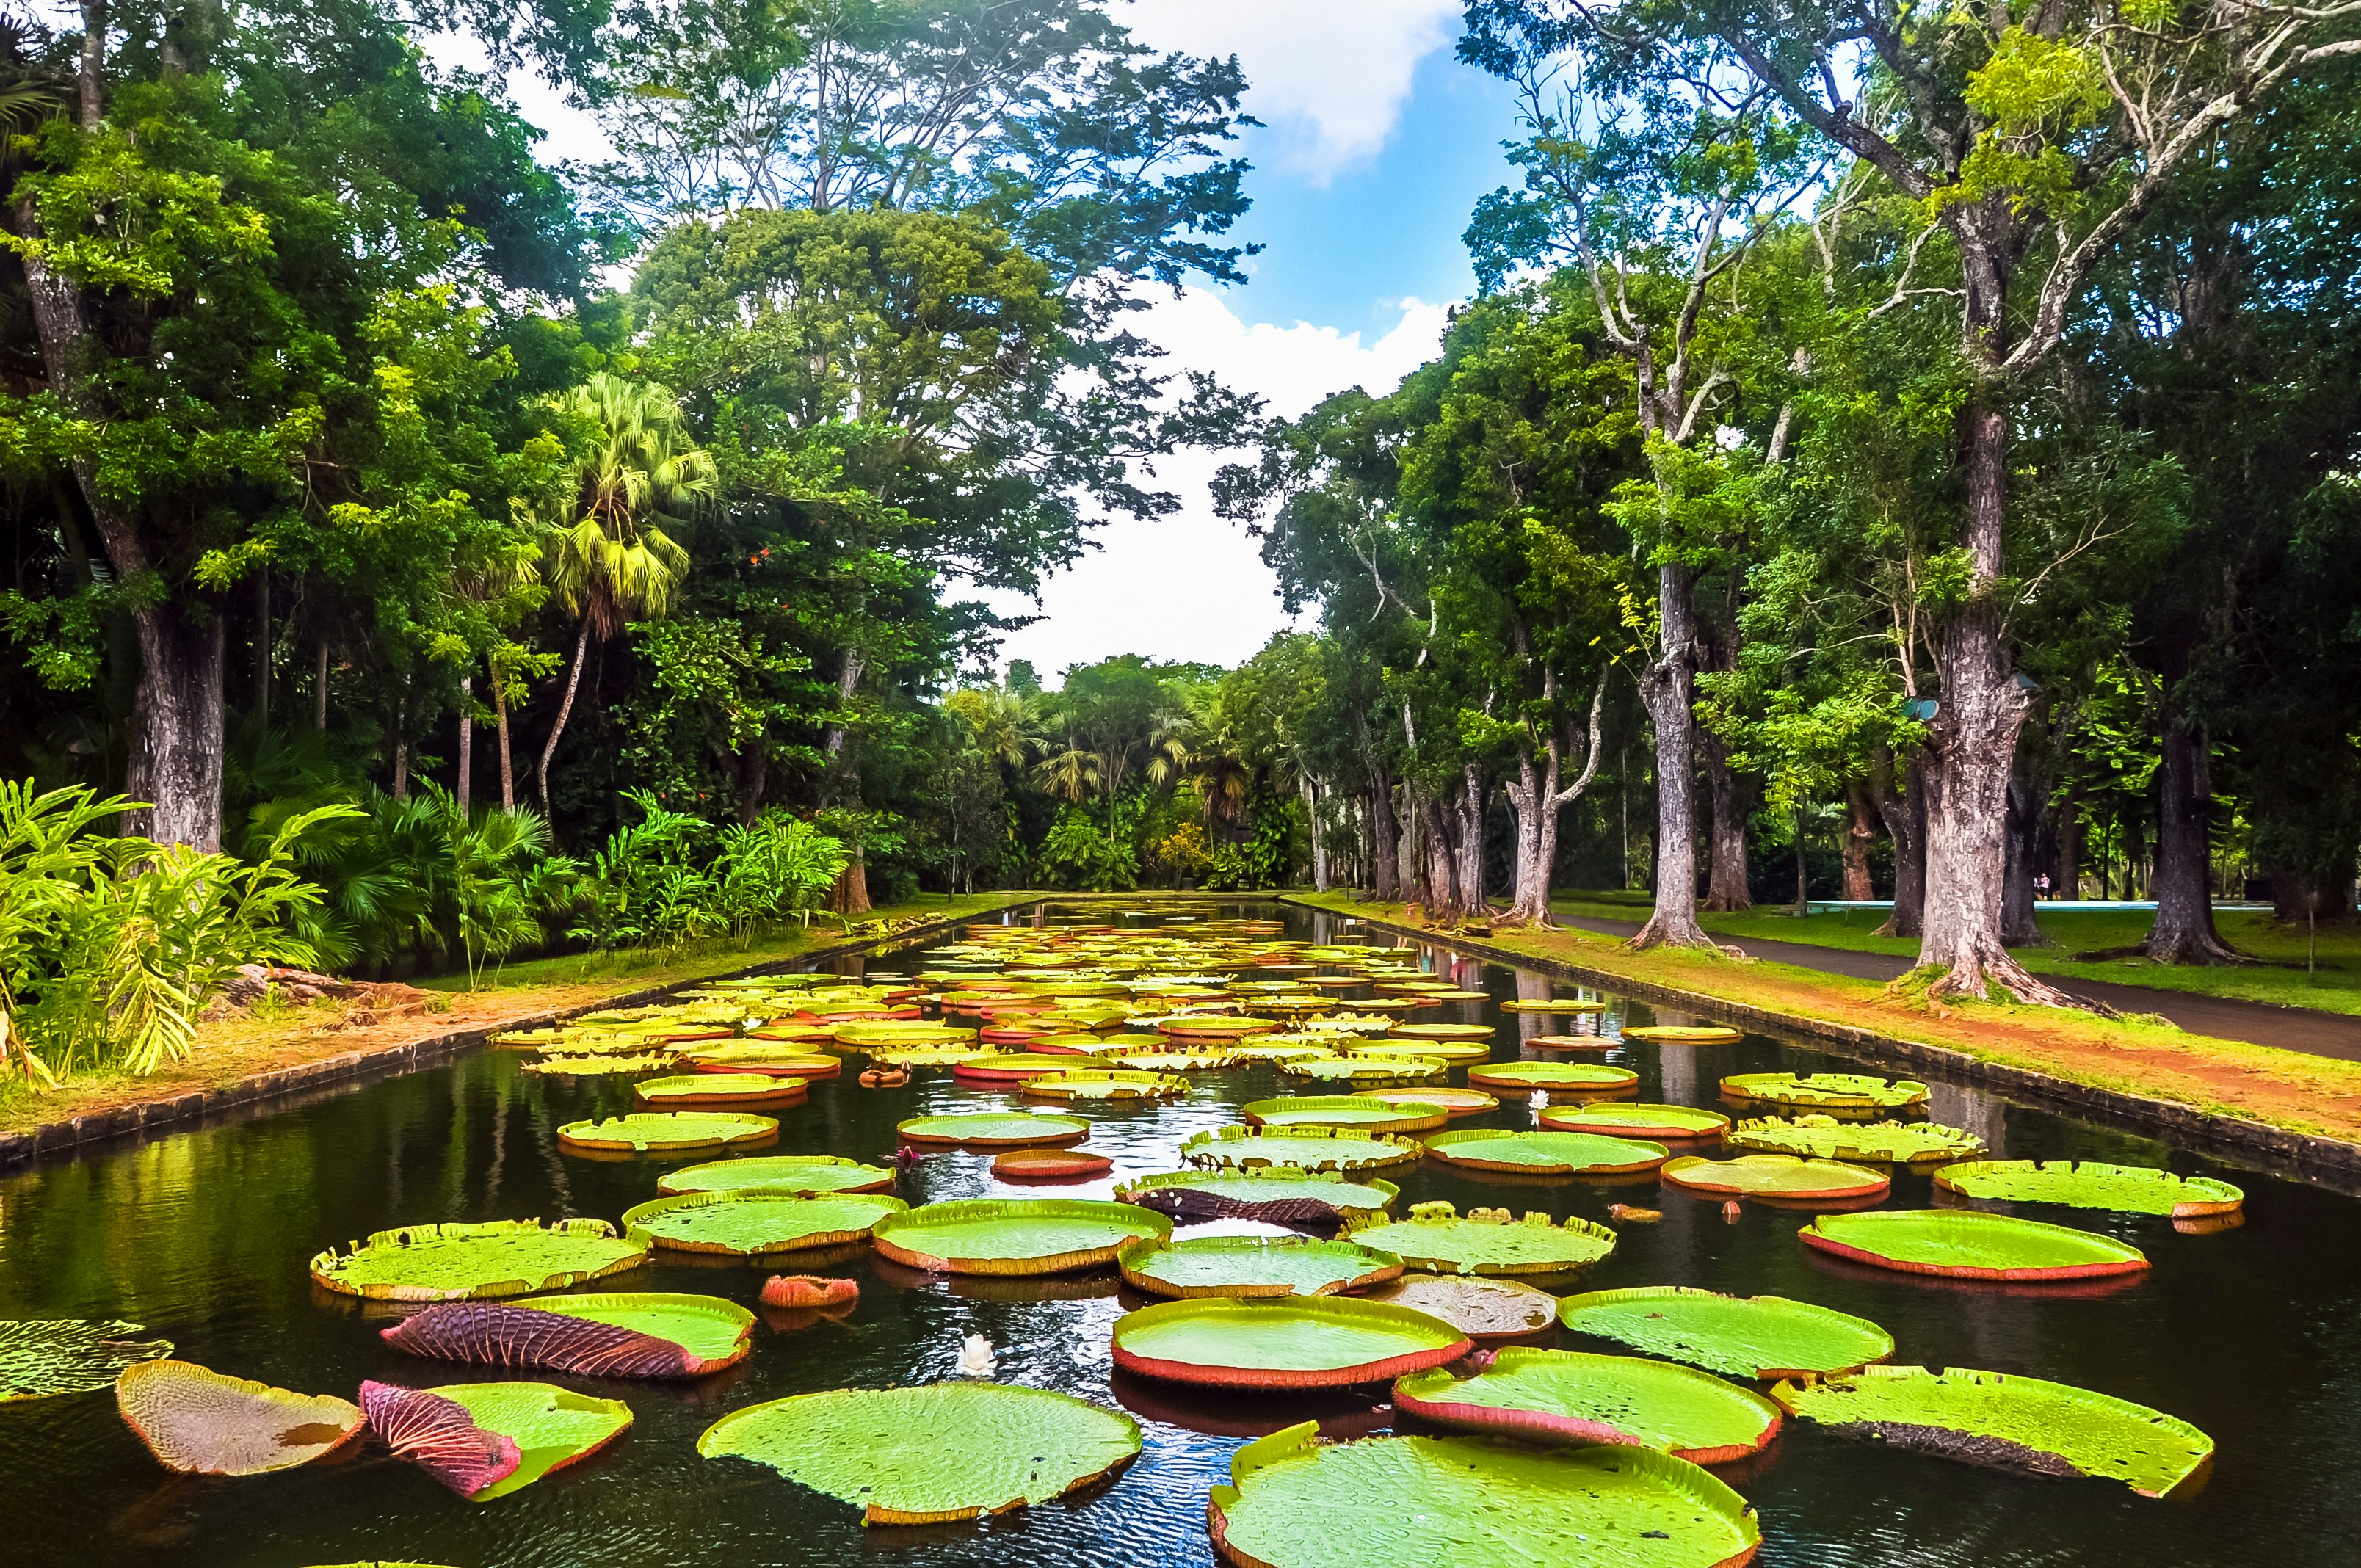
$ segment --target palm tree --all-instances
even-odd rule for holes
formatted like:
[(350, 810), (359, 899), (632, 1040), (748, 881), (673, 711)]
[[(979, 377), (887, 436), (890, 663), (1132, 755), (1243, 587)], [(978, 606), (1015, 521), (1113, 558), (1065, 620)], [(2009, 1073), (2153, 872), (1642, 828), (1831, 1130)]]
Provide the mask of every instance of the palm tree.
[(1097, 751), (1075, 743), (1070, 736), (1066, 748), (1044, 758), (1035, 768), (1036, 781), (1050, 795), (1078, 805), (1098, 791), (1103, 782), (1102, 759)]
[(714, 460), (690, 442), (680, 405), (669, 390), (653, 383), (630, 381), (600, 371), (558, 400), (558, 411), (592, 431), (591, 445), (577, 460), (555, 504), (533, 518), (542, 531), (545, 576), (559, 601), (580, 620), (560, 710), (541, 754), (538, 779), (544, 811), (548, 812), (550, 763), (573, 707), (589, 641), (615, 636), (631, 615), (658, 616), (668, 610), (689, 565), (689, 556), (666, 530), (685, 525), (689, 510), (719, 489)]

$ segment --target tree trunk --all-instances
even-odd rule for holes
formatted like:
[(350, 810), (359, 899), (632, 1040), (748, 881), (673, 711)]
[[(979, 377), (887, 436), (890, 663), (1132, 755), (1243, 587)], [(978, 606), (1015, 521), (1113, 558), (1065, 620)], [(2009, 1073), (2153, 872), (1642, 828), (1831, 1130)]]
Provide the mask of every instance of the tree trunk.
[(2272, 882), (2275, 920), (2294, 925), (2338, 925), (2353, 918), (2355, 911), (2355, 879), (2350, 864), (2338, 871), (2272, 861), (2265, 867)]
[(126, 795), (151, 807), (125, 814), (123, 831), (144, 835), (162, 844), (186, 844), (206, 851), (219, 850), (222, 841), (222, 757), (225, 731), (224, 664), (226, 647), (225, 620), (210, 607), (169, 600), (133, 612), (143, 663), (134, 699)]
[(472, 762), (473, 759), (472, 675), (462, 675), (459, 682), (458, 729), (456, 791), (455, 801), (461, 822), (467, 821), (472, 813)]
[(865, 864), (861, 850), (855, 845), (846, 868), (840, 875), (831, 891), (829, 908), (835, 913), (849, 919), (870, 914), (873, 907), (866, 882)]
[(1392, 902), (1400, 896), (1399, 828), (1393, 806), (1391, 780), (1383, 771), (1374, 772), (1369, 795), (1369, 817), (1373, 836), (1373, 850), (1370, 871), (1373, 899)]
[(2076, 788), (2070, 784), (2056, 807), (2054, 824), (2056, 863), (2052, 869), (2053, 896), (2066, 900), (2080, 900), (2080, 882), (2084, 839), (2081, 805)]
[(272, 640), (269, 573), (266, 565), (257, 575), (254, 691), (257, 722), (267, 729), (269, 717), (272, 669), (271, 665)]
[(1748, 876), (1746, 830), (1752, 791), (1747, 781), (1728, 764), (1726, 749), (1717, 736), (1700, 730), (1698, 738), (1708, 790), (1711, 817), (1706, 909), (1721, 912), (1741, 911), (1752, 907)]
[(1477, 764), (1463, 763), (1463, 788), (1458, 808), (1458, 834), (1457, 903), (1465, 915), (1479, 916), (1489, 914), (1485, 851), (1488, 795)]
[(2214, 965), (2251, 961), (2223, 940), (2215, 928), (2212, 901), (2209, 825), (2212, 806), (2209, 750), (2194, 724), (2167, 703), (2161, 716), (2158, 849), (2154, 883), (2158, 907), (2151, 928), (2140, 947), (2141, 956), (2164, 964)]
[(314, 720), (315, 732), (324, 733), (327, 726), (331, 648), (324, 634), (320, 640), (316, 652), (313, 689)]
[[(1554, 732), (1545, 745), (1543, 762), (1538, 767), (1528, 752), (1520, 752), (1518, 780), (1504, 785), (1516, 817), (1517, 844), (1511, 918), (1533, 925), (1552, 925), (1549, 899), (1559, 837), (1561, 811), (1581, 796), (1595, 778), (1600, 756), (1600, 726), (1606, 679), (1603, 675), (1590, 708), (1584, 770), (1571, 784), (1561, 785), (1563, 747)], [(1555, 696), (1554, 675), (1544, 675), (1544, 699)]]
[(739, 754), (737, 815), (741, 825), (752, 826), (760, 817), (766, 791), (769, 758), (767, 748), (758, 740), (751, 749)]
[(1845, 900), (1859, 904), (1874, 901), (1874, 889), (1870, 861), (1876, 830), (1874, 808), (1864, 783), (1856, 779), (1848, 785), (1848, 821), (1842, 846)]
[(408, 797), (408, 782), (411, 745), (405, 735), (397, 740), (393, 753), (391, 775), (391, 796), (398, 801), (406, 801)]
[(1299, 774), (1299, 789), (1306, 810), (1314, 891), (1323, 894), (1329, 890), (1329, 865), (1327, 850), (1320, 819), (1320, 791), (1317, 782), (1307, 773)]
[(2006, 795), (2002, 934), (2004, 944), (2011, 948), (2050, 946), (2036, 917), (2034, 881), (2037, 865), (2041, 807), (2038, 793), (2021, 779), (2011, 779)]
[(1894, 848), (1894, 896), (1891, 915), (1876, 935), (1907, 938), (1920, 936), (1924, 925), (1927, 767), (1924, 752), (1913, 753), (1897, 789), (1891, 755), (1881, 751), (1872, 761), (1872, 793)]
[(1455, 920), (1463, 905), (1450, 813), (1438, 801), (1423, 797), (1420, 801), (1422, 856), (1420, 894), (1422, 906), (1430, 919), (1441, 921)]
[(1712, 948), (1717, 946), (1697, 923), (1695, 732), (1692, 695), (1697, 638), (1688, 567), (1670, 560), (1660, 567), (1661, 655), (1640, 678), (1641, 696), (1654, 725), (1658, 801), (1654, 905), (1651, 917), (1631, 941), (1635, 948), (1671, 945)]
[[(505, 681), (500, 672), (496, 668), (492, 671), (490, 682), (494, 702), (497, 731), (497, 743), (502, 810), (511, 812), (515, 809), (510, 715), (505, 699)], [(546, 812), (546, 790), (544, 786), (544, 812)]]
[(590, 637), (590, 623), (587, 616), (578, 627), (577, 646), (569, 664), (567, 680), (559, 710), (540, 756), (537, 773), (537, 783), (544, 816), (551, 816), (550, 773), (554, 754), (566, 727), (576, 697)]

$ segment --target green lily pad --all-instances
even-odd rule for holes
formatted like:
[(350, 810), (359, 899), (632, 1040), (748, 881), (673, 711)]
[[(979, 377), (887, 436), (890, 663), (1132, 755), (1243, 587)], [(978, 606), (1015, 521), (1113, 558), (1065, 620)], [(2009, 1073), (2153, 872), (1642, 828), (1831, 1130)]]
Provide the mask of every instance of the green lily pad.
[(1273, 1132), (1259, 1128), (1224, 1127), (1196, 1134), (1181, 1143), (1182, 1162), (1195, 1166), (1252, 1168), (1258, 1166), (1289, 1167), (1313, 1171), (1333, 1170), (1363, 1173), (1414, 1163), (1423, 1156), (1423, 1146), (1411, 1138), (1352, 1129), (1301, 1126)]
[(1890, 1188), (1890, 1178), (1879, 1172), (1831, 1160), (1801, 1158), (1782, 1154), (1754, 1154), (1719, 1160), (1690, 1156), (1666, 1162), (1660, 1173), (1664, 1182), (1692, 1191), (1717, 1196), (1754, 1198), (1772, 1202), (1807, 1202), (1875, 1199), (1883, 1196)]
[(1842, 1122), (1827, 1116), (1801, 1115), (1790, 1120), (1768, 1118), (1741, 1122), (1729, 1131), (1727, 1145), (1735, 1149), (1865, 1163), (1906, 1164), (1966, 1158), (1984, 1150), (1983, 1141), (1970, 1132), (1932, 1123)]
[(1142, 1376), (1201, 1386), (1246, 1389), (1312, 1389), (1383, 1381), (1460, 1358), (1473, 1344), (1456, 1327), (1411, 1309), (1336, 1295), (1258, 1300), (1219, 1298), (1166, 1301), (1126, 1314), (1114, 1324), (1113, 1348), (1115, 1365)]
[(570, 1219), (545, 1226), (533, 1220), (418, 1225), (377, 1232), (347, 1255), (330, 1247), (311, 1259), (311, 1277), (326, 1289), (370, 1299), (422, 1301), (494, 1299), (566, 1288), (622, 1272), (648, 1261), (646, 1245), (617, 1237), (612, 1226), (597, 1219)]
[(864, 1241), (881, 1219), (907, 1210), (905, 1201), (884, 1194), (839, 1194), (818, 1197), (799, 1197), (739, 1190), (691, 1193), (658, 1199), (626, 1211), (622, 1217), (630, 1239), (660, 1249), (746, 1257)]
[(1520, 1222), (1504, 1210), (1477, 1209), (1461, 1217), (1448, 1202), (1417, 1204), (1406, 1219), (1354, 1227), (1351, 1239), (1402, 1257), (1409, 1266), (1434, 1273), (1506, 1276), (1566, 1273), (1599, 1261), (1613, 1253), (1618, 1238), (1612, 1230), (1576, 1216), (1557, 1224), (1545, 1212), (1530, 1212)]
[(1367, 1084), (1373, 1085), (1396, 1084), (1442, 1078), (1448, 1070), (1449, 1063), (1433, 1056), (1371, 1056), (1356, 1052), (1281, 1059), (1274, 1063), (1282, 1076), (1315, 1083)]
[(1730, 1116), (1696, 1107), (1633, 1102), (1600, 1102), (1579, 1105), (1548, 1107), (1540, 1111), (1536, 1119), (1543, 1128), (1661, 1142), (1706, 1139), (1721, 1135), (1730, 1125)]
[(1877, 1211), (1821, 1216), (1798, 1233), (1806, 1245), (1853, 1260), (1902, 1271), (1951, 1277), (2015, 1280), (2057, 1280), (2115, 1276), (2147, 1269), (2148, 1261), (2138, 1249), (2087, 1231), (1970, 1211)]
[[(1488, 1025), (1409, 1025), (1394, 1027), (1389, 1037), (1366, 1040), (1350, 1047), (1355, 1053), (1362, 1056), (1430, 1058), (1458, 1065), (1489, 1058), (1493, 1029)], [(1451, 1030), (1449, 1034), (1432, 1031)]]
[(840, 1157), (822, 1156), (778, 1156), (751, 1157), (694, 1165), (666, 1173), (658, 1179), (658, 1191), (669, 1195), (701, 1191), (759, 1190), (784, 1193), (858, 1192), (890, 1190), (897, 1179), (893, 1171)]
[(763, 1109), (799, 1103), (807, 1098), (808, 1080), (798, 1077), (783, 1077), (750, 1072), (697, 1073), (650, 1080), (634, 1084), (632, 1091), (636, 1103), (659, 1111), (669, 1109)]
[(1092, 1129), (1088, 1121), (1074, 1116), (1012, 1112), (985, 1112), (924, 1116), (904, 1121), (897, 1125), (897, 1135), (904, 1143), (972, 1147), (1053, 1146), (1086, 1141)]
[(1399, 1197), (1400, 1190), (1391, 1183), (1375, 1179), (1358, 1181), (1290, 1167), (1269, 1167), (1238, 1170), (1222, 1168), (1153, 1174), (1118, 1184), (1115, 1196), (1190, 1222), (1235, 1218), (1281, 1223), (1323, 1223), (1386, 1212)]
[(1296, 1096), (1251, 1101), (1240, 1108), (1248, 1124), (1277, 1128), (1303, 1126), (1354, 1127), (1371, 1132), (1412, 1133), (1442, 1126), (1448, 1118), (1442, 1109), (1426, 1106), (1402, 1106), (1367, 1096)]
[(1063, 1101), (1141, 1101), (1172, 1099), (1186, 1095), (1189, 1087), (1186, 1080), (1170, 1072), (1131, 1070), (1086, 1070), (1057, 1073), (1029, 1080), (1022, 1086), (1025, 1095)]
[(1128, 1284), (1159, 1296), (1180, 1298), (1224, 1297), (1246, 1298), (1325, 1295), (1361, 1289), (1398, 1277), (1404, 1270), (1401, 1259), (1348, 1241), (1306, 1237), (1213, 1236), (1173, 1241), (1145, 1238), (1126, 1245), (1117, 1254), (1117, 1264)]
[(61, 1319), (0, 1321), (0, 1402), (93, 1391), (109, 1387), (126, 1367), (170, 1354), (175, 1346), (166, 1339), (141, 1340), (131, 1337), (145, 1332), (142, 1325), (125, 1321)]
[(1732, 1075), (1719, 1080), (1722, 1093), (1740, 1102), (1825, 1110), (1872, 1111), (1903, 1109), (1926, 1104), (1929, 1091), (1924, 1083), (1904, 1080), (1892, 1080), (1870, 1075), (1828, 1072), (1801, 1075), (1787, 1071)]
[(555, 1386), (537, 1382), (498, 1382), (443, 1386), (426, 1391), (461, 1405), (482, 1430), (510, 1437), (520, 1453), (520, 1463), (514, 1472), (484, 1490), (472, 1494), (470, 1500), (481, 1502), (506, 1496), (598, 1451), (630, 1428), (633, 1416), (624, 1402), (575, 1393)]
[(843, 1389), (790, 1397), (739, 1410), (717, 1422), (698, 1439), (698, 1452), (707, 1458), (737, 1457), (758, 1462), (816, 1491), (864, 1508), (864, 1524), (924, 1524), (964, 1519), (1054, 1498), (1115, 1475), (1141, 1452), (1140, 1430), (1130, 1418), (1060, 1393), (996, 1383), (962, 1381), (890, 1389)]
[(776, 1140), (778, 1124), (775, 1119), (749, 1113), (714, 1112), (641, 1113), (613, 1118), (565, 1124), (557, 1130), (561, 1146), (575, 1152), (683, 1153), (705, 1149), (758, 1146)]
[(1123, 1244), (1143, 1236), (1161, 1241), (1170, 1235), (1170, 1219), (1135, 1204), (1093, 1200), (1032, 1199), (968, 1201), (930, 1204), (884, 1217), (872, 1233), (875, 1246), (885, 1256), (917, 1268), (956, 1274), (1026, 1276), (1068, 1272), (1111, 1264)]
[(520, 1064), (520, 1070), (536, 1075), (597, 1077), (620, 1077), (668, 1071), (675, 1067), (679, 1058), (670, 1055), (549, 1055)]
[(1613, 1092), (1634, 1086), (1638, 1081), (1637, 1072), (1606, 1064), (1545, 1060), (1496, 1063), (1469, 1069), (1468, 1083), (1487, 1090), (1504, 1090), (1515, 1092)]
[(1428, 1105), (1443, 1110), (1449, 1117), (1479, 1113), (1498, 1109), (1499, 1104), (1498, 1098), (1482, 1091), (1441, 1085), (1414, 1085), (1401, 1088), (1381, 1088), (1369, 1091), (1363, 1096), (1398, 1106)]
[(2243, 1205), (2243, 1190), (2213, 1178), (2181, 1177), (2161, 1168), (2119, 1166), (2092, 1161), (1972, 1161), (1948, 1166), (1934, 1174), (1937, 1187), (1971, 1198), (2048, 1203), (2118, 1212), (2192, 1218), (2234, 1212)]
[(1566, 1329), (1730, 1376), (1765, 1379), (1844, 1372), (1887, 1359), (1895, 1348), (1892, 1336), (1873, 1322), (1823, 1307), (1774, 1296), (1741, 1298), (1685, 1287), (1656, 1287), (1599, 1291), (1565, 1297), (1559, 1302), (1558, 1318)]
[(2214, 1451), (2211, 1437), (2186, 1422), (2137, 1404), (2069, 1385), (1981, 1371), (1869, 1365), (1857, 1373), (1811, 1383), (1783, 1382), (1773, 1388), (1771, 1397), (1793, 1414), (1827, 1425), (1839, 1433), (1984, 1465), (2059, 1476), (2098, 1476), (2121, 1481), (2144, 1497), (2170, 1494), (2202, 1467)]
[(709, 1376), (742, 1360), (749, 1352), (753, 1314), (735, 1303), (708, 1295), (655, 1292), (620, 1292), (533, 1299), (506, 1304), (455, 1302), (431, 1306), (380, 1332), (386, 1343), (411, 1354), (514, 1368), (537, 1368), (594, 1376), (675, 1378)]
[(1661, 1144), (1576, 1132), (1472, 1129), (1435, 1135), (1425, 1140), (1428, 1155), (1446, 1165), (1481, 1170), (1511, 1172), (1540, 1176), (1605, 1175), (1649, 1171), (1665, 1163), (1670, 1151)]
[(1775, 1436), (1781, 1423), (1781, 1409), (1757, 1393), (1691, 1367), (1642, 1358), (1511, 1346), (1468, 1376), (1442, 1367), (1400, 1379), (1393, 1393), (1398, 1409), (1429, 1422), (1472, 1432), (1549, 1442), (1626, 1444), (1656, 1449), (1698, 1464), (1728, 1463), (1758, 1452)]
[(1105, 1062), (1120, 1069), (1171, 1073), (1224, 1070), (1239, 1065), (1242, 1059), (1227, 1044), (1217, 1049), (1112, 1050), (1104, 1054)]
[[(1473, 1438), (1381, 1437), (1332, 1444), (1318, 1442), (1316, 1422), (1306, 1422), (1244, 1445), (1232, 1460), (1232, 1486), (1213, 1489), (1211, 1527), (1227, 1559), (1274, 1568), (1371, 1568), (1372, 1564), (1433, 1564), (1449, 1568), (1512, 1568), (1581, 1561), (1628, 1568), (1717, 1568), (1748, 1560), (1761, 1541), (1760, 1529), (1744, 1500), (1702, 1468), (1653, 1451), (1620, 1447), (1540, 1450)], [(1595, 1542), (1572, 1556), (1569, 1542)]]
[(1025, 1052), (1001, 1052), (983, 1055), (972, 1055), (951, 1065), (954, 1077), (979, 1082), (1016, 1084), (1029, 1079), (1083, 1070), (1107, 1070), (1109, 1063), (1099, 1057)]

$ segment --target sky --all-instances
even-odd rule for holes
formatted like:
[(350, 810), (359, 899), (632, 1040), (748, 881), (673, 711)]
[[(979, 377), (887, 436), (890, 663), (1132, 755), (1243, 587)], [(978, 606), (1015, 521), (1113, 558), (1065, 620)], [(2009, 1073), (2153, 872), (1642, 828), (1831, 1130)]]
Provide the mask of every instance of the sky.
[[(1499, 147), (1514, 127), (1506, 88), (1452, 60), (1462, 4), (1457, 0), (1119, 0), (1115, 14), (1151, 48), (1239, 57), (1248, 85), (1246, 110), (1266, 124), (1242, 137), (1253, 206), (1231, 237), (1264, 246), (1243, 285), (1159, 291), (1130, 324), (1170, 353), (1169, 367), (1212, 370), (1229, 387), (1261, 396), (1273, 414), (1298, 416), (1329, 393), (1358, 386), (1381, 394), (1435, 353), (1448, 308), (1472, 292), (1475, 280), (1460, 238), (1477, 198), (1512, 178)], [(1181, 498), (1179, 513), (1155, 521), (1115, 521), (1093, 532), (1096, 548), (1047, 582), (1038, 603), (1018, 595), (987, 596), (1001, 614), (1038, 618), (1005, 639), (999, 660), (1027, 659), (1053, 685), (1064, 667), (1123, 653), (1235, 665), (1288, 624), (1253, 538), (1213, 514), (1207, 487), (1216, 469), (1245, 453), (1190, 452), (1157, 464), (1154, 482)], [(511, 82), (528, 119), (548, 129), (547, 157), (594, 159), (603, 155), (598, 132), (535, 82)]]

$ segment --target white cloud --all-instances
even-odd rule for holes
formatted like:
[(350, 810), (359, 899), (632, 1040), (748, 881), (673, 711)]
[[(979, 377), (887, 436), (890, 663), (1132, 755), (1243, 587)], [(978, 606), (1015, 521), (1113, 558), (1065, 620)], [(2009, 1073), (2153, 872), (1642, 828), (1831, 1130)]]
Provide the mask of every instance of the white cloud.
[[(1116, 521), (1097, 532), (1101, 547), (1046, 584), (1040, 606), (1010, 595), (994, 600), (1004, 614), (1038, 614), (1045, 619), (1006, 639), (1002, 658), (1029, 660), (1052, 684), (1064, 666), (1132, 652), (1161, 660), (1236, 664), (1288, 623), (1254, 539), (1213, 513), (1208, 487), (1217, 468), (1247, 454), (1190, 452), (1159, 464), (1154, 483), (1181, 497), (1180, 511), (1159, 521)], [(1166, 367), (1211, 370), (1232, 389), (1262, 395), (1274, 415), (1299, 416), (1330, 393), (1357, 386), (1381, 395), (1436, 353), (1447, 309), (1413, 299), (1400, 302), (1398, 323), (1375, 341), (1301, 321), (1289, 326), (1245, 322), (1215, 292), (1191, 289), (1132, 319), (1142, 334), (1170, 350)]]
[(1281, 135), (1279, 162), (1321, 181), (1384, 146), (1410, 93), (1416, 64), (1453, 37), (1462, 0), (1137, 0), (1117, 14), (1139, 41), (1156, 49), (1217, 57), (1237, 54), (1250, 86), (1246, 106)]

